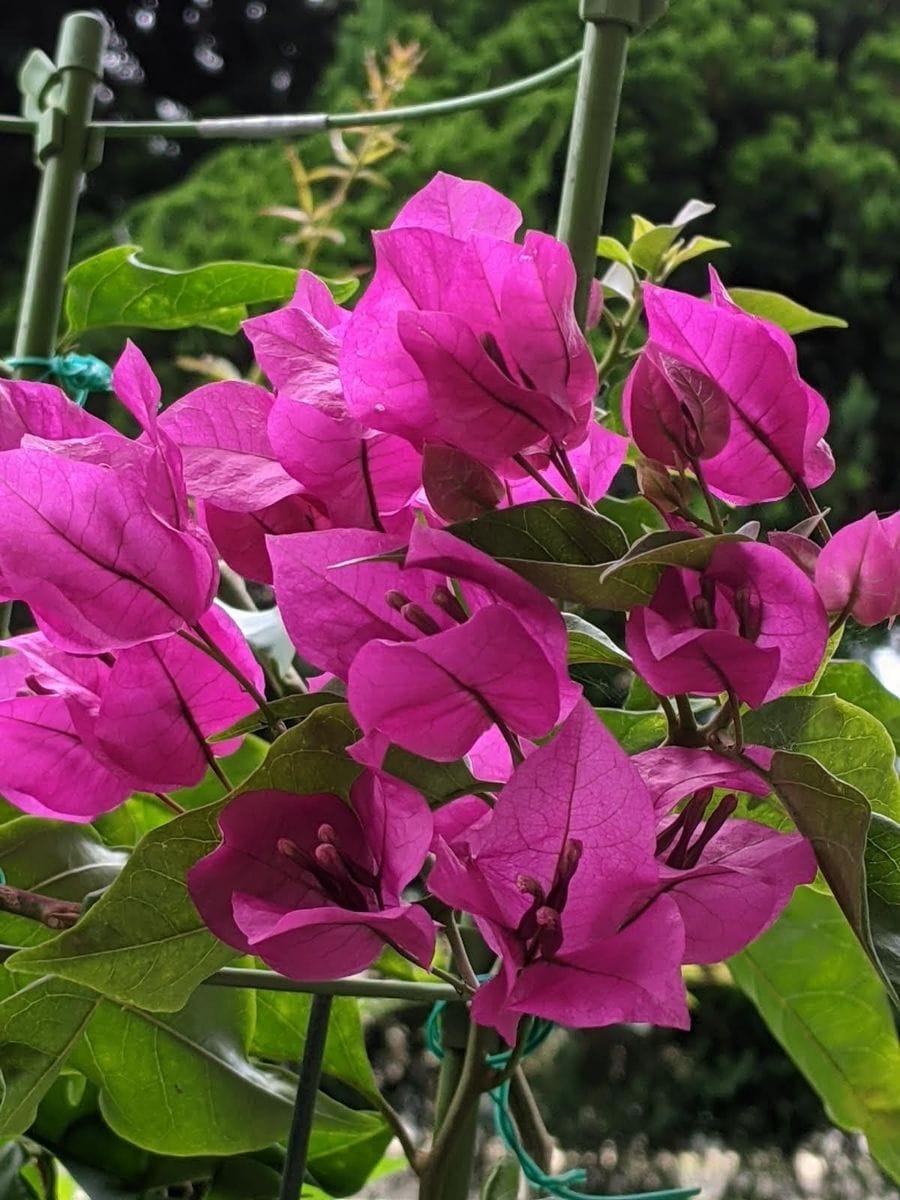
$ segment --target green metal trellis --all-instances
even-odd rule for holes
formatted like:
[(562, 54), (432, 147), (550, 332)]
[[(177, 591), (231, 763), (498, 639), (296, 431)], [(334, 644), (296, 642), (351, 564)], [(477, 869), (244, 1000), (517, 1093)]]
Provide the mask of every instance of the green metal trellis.
[[(41, 172), (14, 347), (16, 359), (49, 359), (54, 355), (78, 201), (86, 173), (99, 163), (104, 138), (155, 136), (261, 140), (305, 136), (327, 130), (437, 117), (511, 99), (544, 87), (580, 67), (557, 234), (570, 246), (577, 271), (576, 314), (583, 325), (596, 261), (596, 239), (601, 228), (628, 41), (663, 13), (667, 0), (581, 0), (580, 14), (585, 25), (583, 50), (537, 73), (491, 89), (420, 105), (400, 107), (377, 113), (317, 113), (185, 121), (114, 122), (92, 120), (95, 89), (100, 80), (108, 27), (96, 13), (74, 12), (63, 18), (54, 58), (33, 50), (20, 71), (23, 115), (0, 115), (0, 132), (33, 137), (35, 158)], [(314, 994), (281, 1188), (282, 1200), (295, 1200), (302, 1183), (332, 999), (336, 995), (377, 996), (431, 1003), (458, 998), (450, 985), (381, 980), (348, 980), (302, 985), (265, 971), (225, 968), (207, 979), (204, 985), (297, 991)], [(465, 1200), (468, 1174), (460, 1169), (444, 1187), (443, 1200)], [(0, 946), (0, 963), (17, 948)], [(35, 369), (24, 365), (19, 374)]]

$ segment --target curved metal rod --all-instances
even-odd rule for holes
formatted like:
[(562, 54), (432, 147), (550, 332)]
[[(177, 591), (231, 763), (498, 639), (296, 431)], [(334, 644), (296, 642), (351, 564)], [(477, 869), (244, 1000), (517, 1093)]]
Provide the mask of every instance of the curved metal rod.
[[(316, 995), (348, 996), (375, 999), (392, 999), (427, 1004), (458, 999), (458, 992), (449, 984), (363, 977), (350, 977), (336, 981), (300, 983), (268, 970), (244, 968), (224, 967), (201, 981), (199, 986), (210, 986), (278, 991)], [(0, 948), (0, 965), (24, 947), (2, 944)]]
[[(131, 138), (157, 136), (211, 139), (268, 139), (303, 136), (331, 129), (372, 126), (444, 115), (478, 108), (537, 90), (569, 74), (579, 65), (582, 55), (580, 50), (548, 68), (494, 88), (416, 105), (408, 105), (377, 112), (313, 113), (174, 121), (93, 121), (91, 127), (112, 138)], [(0, 133), (33, 134), (36, 123), (25, 117), (0, 114)]]

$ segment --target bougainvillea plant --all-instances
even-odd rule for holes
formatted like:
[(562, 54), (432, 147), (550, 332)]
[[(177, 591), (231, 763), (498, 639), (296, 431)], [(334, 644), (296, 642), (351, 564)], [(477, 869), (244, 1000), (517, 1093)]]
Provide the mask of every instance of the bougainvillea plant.
[[(334, 1010), (307, 1165), (308, 1181), (331, 1195), (361, 1187), (395, 1133), (430, 1200), (470, 1172), (473, 1109), (481, 1093), (528, 1095), (520, 1060), (541, 1032), (624, 1023), (690, 1027), (686, 968), (726, 962), (843, 1124), (864, 1129), (883, 1166), (896, 1173), (889, 1100), (847, 1105), (833, 1080), (862, 1092), (864, 1081), (821, 1005), (849, 970), (870, 1046), (888, 1046), (896, 951), (900, 800), (888, 731), (863, 707), (860, 676), (831, 661), (847, 620), (873, 626), (900, 613), (899, 517), (869, 515), (833, 533), (814, 493), (833, 473), (826, 402), (801, 376), (778, 296), (730, 291), (713, 270), (704, 299), (668, 287), (669, 272), (705, 247), (639, 224), (631, 248), (601, 240), (617, 267), (593, 292), (586, 331), (574, 319), (575, 272), (567, 246), (540, 231), (519, 236), (520, 211), (489, 185), (438, 174), (375, 237), (375, 273), (353, 309), (340, 306), (326, 283), (304, 270), (288, 305), (244, 322), (260, 378), (209, 382), (161, 409), (160, 385), (139, 348), (127, 341), (113, 372), (114, 393), (141, 431), (127, 438), (45, 383), (0, 384), (0, 591), (31, 615), (0, 657), (0, 792), (25, 815), (0, 827), (5, 938), (20, 948), (8, 962), (0, 1011), (3, 1133), (60, 1142), (80, 1105), (118, 1141), (153, 1153), (159, 1186), (180, 1178), (172, 1162), (223, 1197), (227, 1172), (264, 1168), (288, 1131), (291, 1079), (310, 1003), (303, 988), (444, 999), (444, 1064), (435, 1131), (415, 1137), (380, 1097), (366, 1062), (353, 1000)], [(290, 667), (258, 662), (244, 636), (253, 603), (242, 579), (272, 601), (290, 644)], [(545, 1149), (523, 1125), (512, 1170), (538, 1168)], [(51, 863), (32, 873), (15, 846), (45, 837)], [(225, 988), (227, 963), (257, 970), (242, 993)], [(805, 512), (791, 529), (770, 528), (786, 511), (791, 496)], [(598, 705), (598, 680), (619, 693), (619, 708)], [(639, 351), (629, 338), (643, 310), (648, 338)], [(264, 970), (289, 980), (287, 992), (267, 989)], [(224, 571), (231, 607), (216, 599)], [(236, 1155), (213, 1169), (195, 1160)]]

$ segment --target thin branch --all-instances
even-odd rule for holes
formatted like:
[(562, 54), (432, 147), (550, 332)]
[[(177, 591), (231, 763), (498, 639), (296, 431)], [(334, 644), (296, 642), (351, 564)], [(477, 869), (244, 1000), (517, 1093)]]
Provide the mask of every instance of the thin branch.
[(195, 626), (193, 632), (185, 630), (179, 631), (179, 636), (214, 660), (233, 677), (254, 701), (265, 717), (267, 724), (275, 737), (287, 731), (284, 722), (277, 718), (272, 711), (266, 698), (256, 687), (215, 644), (201, 626)]
[(560, 500), (566, 499), (552, 484), (547, 481), (541, 473), (527, 460), (523, 454), (517, 454), (512, 457), (514, 461), (553, 498)]
[(479, 986), (477, 977), (472, 966), (459, 929), (454, 916), (452, 915), (443, 927), (452, 953), (454, 962), (464, 983), (471, 993), (477, 992)]
[(153, 792), (152, 795), (162, 804), (168, 809), (177, 815), (182, 815), (186, 810), (172, 798), (160, 792)]
[(374, 1098), (379, 1110), (399, 1141), (405, 1156), (415, 1174), (420, 1175), (423, 1168), (423, 1158), (416, 1146), (411, 1135), (405, 1126), (399, 1114), (389, 1103), (380, 1092), (376, 1091)]
[(81, 903), (63, 900), (34, 893), (2, 884), (0, 888), (0, 911), (16, 915), (36, 921), (53, 930), (61, 930), (70, 928), (75, 924), (81, 913)]

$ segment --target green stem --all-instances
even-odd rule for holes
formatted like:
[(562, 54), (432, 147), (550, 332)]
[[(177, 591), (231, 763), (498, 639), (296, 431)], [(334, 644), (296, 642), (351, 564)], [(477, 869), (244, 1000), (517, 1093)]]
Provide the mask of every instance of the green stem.
[(589, 19), (585, 26), (583, 52), (564, 177), (557, 235), (571, 249), (576, 271), (575, 315), (580, 324), (584, 326), (596, 263), (596, 243), (602, 224), (630, 29), (624, 22), (605, 20), (601, 25)]
[(678, 720), (680, 733), (692, 736), (697, 734), (697, 726), (695, 717), (688, 698), (685, 694), (678, 694), (675, 698), (678, 715)]
[(434, 1142), (422, 1174), (419, 1200), (467, 1200), (473, 1164), (479, 1100), (483, 1088), (485, 1072), (484, 1057), (494, 1038), (493, 1032), (470, 1022), (462, 1058), (458, 1049), (446, 1049), (440, 1077)]
[(691, 460), (691, 467), (709, 513), (714, 533), (723, 535), (725, 528), (716, 501), (709, 489), (699, 460)]
[(808, 512), (812, 515), (819, 518), (816, 528), (824, 545), (832, 536), (825, 516), (808, 486), (799, 479), (795, 479), (795, 487)]
[(376, 1091), (374, 1099), (379, 1109), (398, 1140), (412, 1170), (418, 1175), (421, 1170), (421, 1157), (410, 1134), (398, 1113), (380, 1093)]
[(529, 1084), (520, 1065), (513, 1074), (510, 1083), (510, 1109), (518, 1130), (523, 1145), (530, 1156), (542, 1170), (548, 1171), (551, 1165), (553, 1148), (553, 1141), (545, 1125)]
[(452, 913), (443, 928), (450, 947), (455, 965), (464, 984), (473, 994), (478, 988), (478, 981), (471, 963), (457, 923)]
[(322, 1068), (332, 1003), (332, 996), (317, 996), (312, 1000), (287, 1149), (287, 1157), (282, 1177), (279, 1200), (296, 1200), (301, 1190), (305, 1174), (309, 1143), (314, 1116), (316, 1099)]
[(598, 364), (598, 378), (602, 383), (609, 374), (628, 354), (626, 347), (628, 339), (642, 311), (642, 294), (639, 286), (635, 282), (635, 292), (627, 310), (621, 320), (614, 323), (610, 339)]

